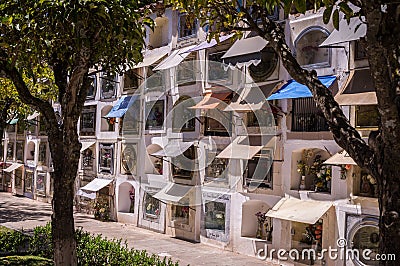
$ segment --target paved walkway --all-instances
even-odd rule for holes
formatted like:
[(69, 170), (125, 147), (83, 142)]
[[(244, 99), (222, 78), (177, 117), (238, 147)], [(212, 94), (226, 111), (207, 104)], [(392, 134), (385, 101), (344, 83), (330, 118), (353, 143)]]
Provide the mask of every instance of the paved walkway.
[[(76, 226), (81, 226), (86, 231), (96, 234), (100, 234), (108, 238), (113, 238), (127, 240), (129, 246), (142, 250), (146, 250), (150, 253), (158, 254), (162, 256), (171, 256), (173, 260), (180, 262), (180, 265), (232, 265), (272, 265), (252, 257), (242, 255), (212, 247), (199, 243), (193, 243), (173, 238), (167, 235), (154, 232), (131, 225), (113, 222), (101, 222), (93, 219), (93, 216), (79, 213), (75, 213), (75, 222)], [(26, 198), (13, 196), (8, 193), (4, 193), (0, 192), (0, 225), (15, 229), (31, 229), (39, 225), (43, 225), (50, 221), (51, 209), (51, 205)]]

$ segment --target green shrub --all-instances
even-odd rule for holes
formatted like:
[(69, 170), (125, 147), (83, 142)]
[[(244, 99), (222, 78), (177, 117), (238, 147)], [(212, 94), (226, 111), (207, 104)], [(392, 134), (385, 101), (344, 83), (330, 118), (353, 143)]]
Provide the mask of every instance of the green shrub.
[[(179, 263), (173, 263), (171, 259), (161, 258), (154, 254), (150, 255), (144, 250), (142, 251), (128, 248), (126, 241), (123, 244), (121, 240), (103, 238), (101, 235), (95, 236), (81, 230), (76, 230), (77, 246), (77, 251), (78, 265), (139, 265), (148, 266), (152, 265), (165, 266), (177, 266)], [(53, 256), (53, 248), (51, 236), (51, 226), (49, 222), (46, 226), (39, 226), (35, 228), (32, 237), (17, 231), (10, 231), (4, 230), (0, 231), (0, 252), (5, 252), (2, 254), (23, 254), (28, 253), (52, 260)], [(29, 264), (4, 264), (7, 265), (31, 265)], [(51, 264), (42, 264), (45, 265), (53, 265)], [(3, 265), (1, 261), (0, 265)]]
[(29, 248), (30, 253), (39, 256), (52, 259), (53, 257), (53, 248), (51, 230), (51, 223), (48, 223), (44, 226), (38, 226), (34, 228), (33, 236), (31, 237), (30, 242)]
[(52, 260), (36, 256), (9, 256), (5, 257), (0, 257), (0, 265), (19, 266), (53, 266), (54, 264)]
[(158, 265), (162, 266), (166, 265), (170, 266), (174, 265), (178, 265), (178, 263), (173, 263), (171, 259), (162, 259), (156, 255), (149, 255), (146, 251), (142, 251), (131, 249), (129, 249), (126, 242), (124, 243), (120, 240), (103, 238), (101, 235), (94, 236), (86, 232), (79, 230), (76, 231), (77, 239), (77, 248), (78, 264), (81, 265)]
[(7, 255), (22, 254), (26, 253), (29, 247), (29, 245), (30, 237), (22, 232), (17, 231), (13, 230), (2, 230), (0, 233), (0, 254)]

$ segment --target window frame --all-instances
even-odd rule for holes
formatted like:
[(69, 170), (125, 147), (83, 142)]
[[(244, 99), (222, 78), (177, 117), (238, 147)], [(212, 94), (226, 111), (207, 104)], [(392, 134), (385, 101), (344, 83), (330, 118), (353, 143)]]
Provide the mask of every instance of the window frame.
[[(160, 218), (161, 210), (161, 202), (150, 194), (146, 192), (145, 191), (143, 198), (144, 196), (143, 203), (143, 218), (146, 220), (155, 220)], [(148, 208), (149, 200), (151, 200), (150, 204), (154, 204), (156, 208), (157, 206), (159, 207), (155, 209), (154, 213), (148, 213)], [(157, 212), (158, 210), (158, 214)]]
[[(183, 180), (181, 179), (188, 180), (192, 180), (194, 176), (195, 170), (196, 172), (195, 165), (195, 161), (197, 158), (197, 151), (196, 147), (193, 145), (181, 154), (176, 157), (171, 157), (171, 174), (173, 178), (174, 179)], [(190, 163), (194, 165), (192, 165), (192, 170), (183, 169), (176, 165), (179, 164), (179, 159), (182, 159), (186, 167), (186, 163)], [(184, 174), (189, 173), (188, 175), (184, 175)]]
[[(225, 233), (226, 229), (227, 229), (226, 225), (227, 217), (227, 204), (226, 202), (214, 201), (210, 201), (205, 204), (204, 224), (204, 228), (207, 230), (215, 230), (220, 231)], [(215, 211), (210, 211), (208, 211), (209, 207), (207, 206), (211, 204), (215, 205), (219, 205), (218, 210), (219, 208), (218, 212), (223, 212), (223, 218), (217, 218), (218, 213), (215, 214)], [(223, 219), (223, 222), (218, 224), (215, 226), (216, 223), (213, 220), (214, 216), (216, 219)], [(221, 205), (223, 205), (223, 211), (221, 210), (220, 209)], [(211, 213), (211, 216), (207, 215)], [(219, 226), (223, 226), (220, 229)], [(215, 206), (214, 205), (214, 210), (215, 210)], [(210, 221), (206, 220), (210, 219)], [(214, 226), (209, 226), (212, 225)]]
[[(358, 129), (362, 129), (377, 128), (379, 125), (379, 112), (377, 108), (377, 105), (359, 105), (355, 106), (355, 127)], [(375, 115), (377, 120), (375, 125), (371, 124), (360, 125), (360, 117), (364, 117), (358, 113), (367, 113), (369, 114), (363, 118), (366, 122), (368, 119), (368, 123), (373, 123), (372, 120), (373, 119)], [(360, 110), (362, 109), (367, 109), (365, 110)]]
[[(232, 82), (233, 74), (232, 76), (232, 72), (229, 67), (225, 72), (223, 65), (222, 66), (223, 61), (221, 57), (225, 54), (227, 50), (222, 50), (224, 51), (219, 51), (211, 53), (207, 53), (207, 82), (212, 83), (224, 81), (228, 81), (230, 83)], [(211, 69), (212, 65), (216, 65), (215, 61), (216, 62), (219, 63), (221, 63), (221, 65), (219, 65), (223, 71), (224, 72), (221, 71), (220, 73), (225, 73), (222, 78), (211, 79), (210, 77), (210, 73), (216, 73), (215, 71), (211, 71)], [(218, 55), (218, 60), (214, 60), (210, 59), (210, 57)], [(208, 62), (214, 62), (214, 63), (209, 64), (211, 63)]]
[[(80, 119), (80, 135), (94, 135), (96, 132), (96, 122), (97, 106), (95, 105), (90, 105), (88, 106), (84, 106)], [(93, 126), (91, 127), (84, 127), (85, 123), (84, 119), (84, 115), (91, 115), (93, 120)]]
[[(212, 155), (221, 153), (223, 149), (217, 149), (215, 152), (211, 150), (209, 150), (206, 154), (207, 158), (206, 161), (208, 164), (205, 169), (205, 179), (208, 181), (217, 181), (225, 183), (229, 183), (228, 175), (227, 173), (230, 162), (231, 161), (227, 158), (218, 158)], [(216, 168), (222, 172), (217, 176), (213, 176), (208, 173), (213, 172), (214, 172), (215, 168)], [(212, 161), (210, 163), (209, 161), (209, 157), (214, 157)], [(223, 165), (222, 167), (218, 167), (218, 165)], [(219, 164), (218, 161), (223, 161)]]
[[(121, 174), (128, 175), (136, 175), (137, 173), (137, 162), (138, 158), (137, 151), (137, 143), (122, 143), (121, 146), (121, 154), (120, 158), (121, 162), (120, 161), (121, 168), (120, 170)], [(131, 149), (133, 152), (133, 157), (132, 159), (128, 158), (125, 154), (127, 149)], [(133, 164), (133, 166), (127, 165), (129, 164)], [(124, 161), (129, 161), (130, 162), (126, 162)], [(130, 170), (133, 169), (133, 171)]]
[[(193, 109), (191, 109), (188, 107), (195, 106), (195, 102), (191, 97), (186, 95), (183, 95), (179, 97), (179, 98), (175, 103), (173, 108), (172, 120), (173, 118), (172, 125), (172, 131), (175, 132), (179, 133), (186, 132), (194, 132), (196, 129), (196, 111)], [(182, 125), (181, 129), (177, 123), (178, 123), (177, 119), (181, 117), (185, 120), (187, 120), (185, 116), (193, 117), (185, 123), (189, 126), (185, 127), (184, 126), (186, 125)]]
[[(17, 142), (16, 140), (15, 147), (15, 160), (18, 162), (24, 162), (24, 158), (25, 152), (24, 153), (25, 146), (25, 142), (23, 141), (18, 140)], [(18, 154), (20, 151), (21, 158), (17, 158), (19, 157)], [(20, 146), (20, 147), (17, 146), (21, 145)]]
[(95, 158), (93, 149), (90, 147), (89, 147), (83, 151), (82, 154), (82, 169), (85, 170), (93, 170), (94, 164), (94, 160)]
[[(47, 173), (43, 171), (37, 171), (36, 182), (36, 193), (38, 194), (45, 195), (46, 193), (46, 185), (47, 177)], [(39, 189), (38, 182), (39, 184), (39, 176), (41, 176), (43, 177), (42, 184), (42, 189)]]
[[(27, 192), (32, 193), (33, 191), (34, 174), (33, 170), (29, 169), (25, 169), (24, 180), (24, 192)], [(28, 182), (26, 181), (30, 180), (30, 186), (27, 187)], [(29, 177), (30, 175), (30, 179)]]
[[(119, 75), (108, 72), (103, 72), (101, 78), (101, 99), (104, 100), (114, 99), (116, 97), (117, 91), (118, 80), (118, 76)], [(109, 83), (113, 83), (112, 86), (113, 86), (112, 90), (113, 90), (111, 94), (110, 91), (104, 92), (104, 90), (108, 84)], [(113, 79), (111, 79), (111, 77), (113, 74)]]
[[(176, 80), (176, 85), (177, 83), (179, 87), (180, 86), (188, 85), (196, 83), (196, 72), (192, 70), (196, 69), (196, 55), (194, 54), (190, 54), (179, 64), (177, 68), (177, 72), (175, 76)], [(182, 77), (180, 76), (183, 75)]]
[[(96, 98), (97, 88), (97, 75), (93, 74), (94, 75), (89, 75), (88, 78), (92, 80), (92, 81), (89, 88), (86, 98), (86, 100), (94, 100)], [(93, 93), (91, 94), (88, 93), (90, 92), (93, 87)]]
[[(165, 105), (166, 101), (165, 99), (159, 99), (161, 100), (151, 101), (147, 101), (145, 104), (146, 121), (145, 122), (145, 130), (152, 131), (154, 131), (163, 130), (164, 128), (165, 121), (166, 109)], [(162, 105), (162, 110), (161, 114), (162, 120), (162, 124), (158, 126), (159, 121), (157, 121), (158, 117), (156, 117), (150, 121), (156, 121), (156, 125), (149, 125), (149, 117), (153, 114), (155, 117), (156, 115), (155, 113), (154, 115), (155, 109), (156, 108), (160, 108)], [(150, 105), (151, 107), (150, 111), (149, 109)]]
[[(243, 186), (247, 188), (249, 188), (251, 183), (254, 182), (259, 183), (257, 187), (257, 188), (268, 189), (273, 189), (273, 165), (274, 161), (272, 157), (273, 157), (273, 151), (269, 149), (265, 148), (263, 148), (252, 158), (248, 160), (247, 159), (246, 168), (243, 174)], [(260, 171), (258, 167), (259, 167), (260, 160), (265, 159), (267, 160), (267, 158), (263, 158), (260, 156), (265, 155), (269, 156), (270, 164), (269, 170), (266, 174), (263, 179), (252, 178), (256, 171), (256, 170)], [(250, 176), (249, 164), (255, 164), (255, 167), (251, 176), (250, 178), (249, 174)]]
[[(38, 161), (38, 165), (45, 166), (47, 166), (47, 142), (40, 142), (39, 145)], [(44, 160), (42, 162), (41, 157), (43, 154), (41, 154), (43, 146), (44, 146)]]
[[(313, 32), (319, 32), (326, 35), (326, 39), (329, 35), (330, 34), (328, 30), (322, 27), (318, 26), (312, 26), (302, 31), (298, 36), (294, 43), (294, 47), (295, 47), (293, 55), (298, 60), (300, 65), (304, 68), (326, 68), (331, 66), (332, 56), (332, 52), (330, 48), (322, 47), (317, 47), (309, 46), (311, 51), (314, 49), (327, 49), (328, 53), (328, 56), (327, 61), (316, 63), (300, 64), (299, 57), (300, 54), (298, 50), (298, 43), (307, 35), (312, 33)], [(321, 44), (324, 40), (322, 40)], [(306, 48), (305, 46), (303, 49)]]
[[(290, 131), (294, 132), (325, 132), (329, 131), (329, 128), (325, 118), (320, 111), (312, 97), (307, 97), (303, 98), (298, 98), (292, 99), (291, 125)], [(305, 110), (307, 106), (310, 110), (309, 111)]]
[[(114, 166), (114, 144), (102, 143), (100, 143), (99, 146), (99, 171), (100, 173), (113, 174)], [(110, 158), (111, 162), (110, 163), (110, 167), (104, 166), (102, 162), (102, 157), (103, 157), (102, 153), (106, 154), (106, 151), (108, 150), (110, 154)]]
[[(13, 141), (8, 141), (7, 143), (6, 160), (7, 161), (14, 161), (14, 156), (15, 146), (15, 142)], [(9, 145), (12, 145), (12, 149), (11, 150)], [(10, 150), (12, 154), (9, 154)]]
[[(138, 88), (140, 84), (140, 78), (138, 72), (139, 72), (138, 68), (132, 68), (134, 69), (129, 69), (123, 73), (123, 82), (122, 93), (134, 93)], [(131, 81), (135, 81), (132, 83), (136, 83), (133, 86), (127, 87), (126, 88), (127, 82), (127, 80)], [(128, 74), (131, 72), (132, 72), (132, 76), (134, 76), (134, 78), (131, 78), (131, 75)], [(129, 84), (131, 84), (130, 82)]]

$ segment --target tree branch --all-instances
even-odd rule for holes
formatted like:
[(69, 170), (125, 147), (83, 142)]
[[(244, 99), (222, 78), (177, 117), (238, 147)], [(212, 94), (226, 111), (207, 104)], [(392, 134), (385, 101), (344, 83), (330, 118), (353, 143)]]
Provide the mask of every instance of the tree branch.
[(0, 62), (0, 68), (13, 83), (17, 91), (22, 102), (28, 105), (41, 112), (42, 114), (49, 123), (51, 123), (47, 125), (57, 125), (57, 121), (55, 116), (54, 111), (50, 103), (42, 100), (34, 96), (30, 93), (29, 89), (24, 81), (22, 76), (16, 67), (12, 65), (6, 60), (3, 59), (8, 57), (2, 49), (0, 52), (2, 54)]
[[(374, 169), (375, 157), (373, 150), (368, 146), (345, 116), (329, 90), (320, 82), (315, 71), (308, 71), (302, 68), (295, 59), (285, 41), (285, 36), (280, 27), (265, 16), (261, 17), (266, 28), (261, 29), (253, 19), (246, 9), (241, 8), (241, 11), (244, 12), (247, 20), (250, 24), (250, 29), (256, 31), (261, 37), (265, 38), (279, 55), (285, 68), (291, 76), (298, 82), (307, 86), (310, 90), (319, 107), (323, 113), (337, 143), (348, 152), (353, 159), (362, 167), (366, 167), (369, 169)], [(377, 171), (373, 171), (375, 175)]]

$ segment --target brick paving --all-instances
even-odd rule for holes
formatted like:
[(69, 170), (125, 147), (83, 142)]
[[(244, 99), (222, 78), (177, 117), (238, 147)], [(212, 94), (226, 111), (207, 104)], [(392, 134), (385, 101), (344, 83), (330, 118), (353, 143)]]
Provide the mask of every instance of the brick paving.
[[(278, 263), (274, 264), (251, 257), (216, 248), (199, 243), (194, 243), (174, 238), (170, 236), (143, 229), (132, 225), (113, 222), (101, 222), (93, 219), (93, 216), (80, 213), (75, 213), (75, 223), (76, 227), (81, 227), (86, 231), (96, 234), (100, 234), (108, 238), (113, 238), (127, 240), (128, 246), (163, 256), (170, 256), (174, 261), (179, 261), (180, 265), (239, 265), (279, 265)], [(28, 230), (40, 225), (46, 224), (51, 218), (51, 205), (26, 198), (13, 196), (8, 193), (4, 193), (0, 192), (0, 225), (15, 229), (21, 229)]]

